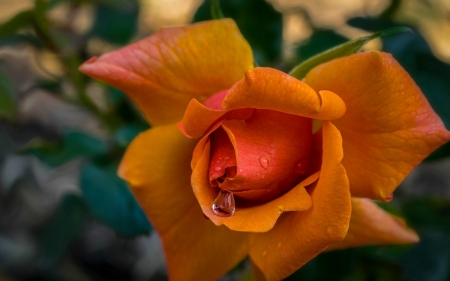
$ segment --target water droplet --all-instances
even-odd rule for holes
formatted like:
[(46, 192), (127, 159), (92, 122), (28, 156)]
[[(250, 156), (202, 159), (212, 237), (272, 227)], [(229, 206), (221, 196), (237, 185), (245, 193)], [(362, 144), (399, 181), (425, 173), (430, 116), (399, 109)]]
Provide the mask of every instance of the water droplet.
[(239, 169), (240, 172), (243, 172), (243, 169)]
[(267, 250), (264, 250), (262, 254), (262, 255), (264, 258), (267, 254)]
[(257, 176), (261, 175), (259, 174), (261, 173), (257, 173)]
[(262, 175), (262, 178), (265, 178), (265, 175)]
[(384, 199), (385, 202), (390, 202), (391, 200), (392, 202), (393, 196), (392, 192), (391, 194), (388, 194)]
[(212, 206), (213, 212), (217, 215), (221, 217), (228, 217), (233, 215), (235, 211), (235, 203), (234, 196), (232, 193), (225, 190), (221, 189)]
[(215, 169), (214, 170), (218, 172), (219, 171), (223, 168), (220, 167), (215, 167)]
[(229, 160), (229, 157), (228, 156), (224, 158), (225, 161)]
[(309, 162), (306, 160), (300, 160), (295, 167), (295, 173), (300, 174), (304, 174), (308, 172), (309, 168)]
[(259, 161), (261, 165), (264, 169), (267, 169), (269, 165), (269, 160), (265, 157), (261, 157), (260, 156)]

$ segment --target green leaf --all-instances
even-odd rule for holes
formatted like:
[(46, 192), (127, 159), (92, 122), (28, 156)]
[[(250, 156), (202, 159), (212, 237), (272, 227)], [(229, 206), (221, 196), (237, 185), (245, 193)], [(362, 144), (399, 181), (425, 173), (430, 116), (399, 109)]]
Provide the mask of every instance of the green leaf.
[[(221, 2), (221, 9), (226, 17), (234, 19), (243, 35), (252, 47), (255, 59), (258, 65), (273, 65), (276, 59), (281, 54), (282, 40), (282, 17), (280, 13), (273, 9), (272, 5), (263, 0), (226, 0)], [(211, 1), (205, 1), (198, 9), (194, 17), (195, 22), (207, 20), (211, 20)]]
[(45, 270), (52, 269), (55, 265), (65, 254), (72, 240), (77, 237), (82, 230), (89, 215), (85, 205), (80, 197), (73, 195), (66, 195), (63, 199), (54, 215), (46, 226), (41, 231), (39, 237), (39, 245), (41, 249), (41, 257), (39, 261), (38, 267)]
[(225, 17), (221, 9), (219, 0), (210, 0), (211, 2), (211, 17), (214, 19), (221, 19), (225, 18)]
[(117, 233), (126, 237), (135, 237), (139, 235), (149, 234), (151, 227), (145, 215), (133, 196), (125, 182), (117, 176), (117, 167), (113, 166), (102, 168), (89, 163), (82, 171), (81, 176), (81, 188), (83, 193), (83, 197), (91, 212), (94, 216), (117, 232)]
[(69, 131), (65, 133), (61, 142), (57, 144), (36, 140), (29, 144), (26, 148), (21, 151), (24, 153), (29, 153), (34, 155), (44, 163), (51, 166), (57, 166), (79, 157), (86, 156), (98, 156), (106, 153), (109, 149), (108, 145), (104, 142), (81, 132), (73, 131)]
[(295, 67), (289, 74), (294, 77), (300, 80), (304, 78), (309, 71), (316, 66), (322, 63), (324, 63), (336, 58), (347, 56), (359, 52), (364, 45), (370, 41), (376, 38), (381, 38), (393, 36), (406, 32), (412, 32), (411, 28), (405, 27), (395, 27), (375, 33), (369, 36), (362, 37), (352, 40), (321, 53), (301, 63)]
[(14, 86), (10, 80), (7, 77), (0, 74), (0, 120), (4, 118), (5, 119), (12, 121), (16, 118), (17, 109), (16, 108), (16, 103), (14, 97)]

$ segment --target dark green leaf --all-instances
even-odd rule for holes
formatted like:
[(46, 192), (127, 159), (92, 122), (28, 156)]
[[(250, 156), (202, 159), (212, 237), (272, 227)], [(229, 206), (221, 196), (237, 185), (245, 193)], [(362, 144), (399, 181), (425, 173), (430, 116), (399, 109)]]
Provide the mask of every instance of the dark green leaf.
[(42, 269), (50, 269), (63, 257), (67, 250), (71, 241), (80, 233), (88, 216), (88, 213), (85, 205), (80, 197), (73, 195), (67, 195), (62, 201), (55, 214), (51, 220), (40, 233), (39, 242), (42, 251), (38, 266)]
[(119, 234), (128, 237), (132, 237), (150, 233), (151, 227), (144, 213), (137, 203), (124, 181), (119, 178), (116, 174), (117, 167), (101, 168), (92, 164), (88, 164), (83, 170), (81, 174), (81, 187), (85, 201), (89, 208), (92, 214)]
[(146, 126), (140, 123), (134, 123), (136, 124), (132, 124), (124, 126), (118, 129), (114, 134), (114, 138), (117, 145), (121, 147), (126, 148), (137, 135), (147, 129), (148, 129), (148, 126)]
[[(224, 16), (234, 19), (242, 33), (252, 47), (255, 59), (258, 65), (273, 65), (276, 58), (280, 55), (282, 44), (282, 18), (281, 14), (274, 10), (272, 6), (264, 0), (248, 0), (244, 1), (238, 0), (227, 0), (220, 2)], [(211, 5), (211, 1), (205, 1), (198, 9), (194, 17), (194, 21), (202, 21), (211, 19), (210, 15)]]
[(137, 29), (138, 9), (138, 4), (134, 1), (122, 1), (120, 6), (101, 5), (95, 6), (95, 21), (93, 26), (88, 35), (90, 37), (98, 37), (115, 44), (124, 44), (128, 43), (135, 33)]
[(57, 144), (50, 143), (37, 140), (28, 145), (22, 152), (32, 154), (48, 165), (53, 166), (57, 166), (65, 163), (73, 159), (84, 156), (98, 156), (104, 154), (109, 150), (108, 145), (104, 142), (94, 138), (81, 132), (69, 131), (65, 133), (61, 142)]
[(7, 77), (0, 74), (0, 119), (4, 118), (11, 121), (15, 119), (16, 115), (16, 103), (14, 97), (14, 86), (10, 80)]
[(411, 32), (411, 29), (407, 27), (396, 27), (381, 31), (368, 36), (362, 37), (352, 40), (321, 53), (301, 63), (291, 70), (290, 75), (300, 80), (304, 78), (307, 73), (313, 68), (318, 65), (336, 58), (347, 56), (359, 52), (364, 45), (373, 39), (381, 37), (381, 38), (393, 36), (405, 32)]
[(430, 281), (449, 280), (450, 278), (450, 239), (449, 233), (445, 233), (441, 231), (429, 229), (420, 233), (421, 241), (411, 249), (411, 252), (405, 257), (403, 261), (405, 281), (424, 280)]

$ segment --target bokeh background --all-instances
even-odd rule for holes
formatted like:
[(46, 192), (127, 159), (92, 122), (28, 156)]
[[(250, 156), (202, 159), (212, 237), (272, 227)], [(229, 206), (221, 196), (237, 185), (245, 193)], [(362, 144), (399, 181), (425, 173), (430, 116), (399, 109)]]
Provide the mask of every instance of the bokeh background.
[[(122, 180), (117, 177), (115, 171), (122, 155), (133, 137), (150, 126), (122, 92), (78, 73), (77, 67), (84, 61), (149, 35), (163, 26), (184, 24), (211, 18), (209, 1), (192, 0), (0, 0), (0, 280), (167, 280), (164, 259), (159, 239)], [(300, 62), (315, 54), (346, 41), (394, 26), (410, 26), (415, 32), (372, 41), (364, 47), (392, 53), (419, 85), (436, 111), (450, 129), (450, 0), (281, 0), (220, 0), (225, 17), (233, 18), (252, 47), (258, 64), (287, 71)], [(411, 173), (394, 194), (394, 201), (379, 204), (391, 213), (404, 217), (409, 225), (418, 231), (422, 241), (415, 245), (365, 247), (321, 254), (286, 280), (387, 281), (393, 280), (450, 281), (450, 145), (446, 144)], [(250, 280), (250, 267), (247, 259), (220, 280)]]

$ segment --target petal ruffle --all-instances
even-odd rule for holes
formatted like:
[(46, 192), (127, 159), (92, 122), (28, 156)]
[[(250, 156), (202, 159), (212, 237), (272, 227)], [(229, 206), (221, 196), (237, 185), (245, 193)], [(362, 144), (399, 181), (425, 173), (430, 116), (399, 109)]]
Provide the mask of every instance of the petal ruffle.
[(236, 120), (244, 120), (249, 118), (253, 114), (253, 109), (249, 108), (234, 110), (229, 111), (223, 110), (212, 109), (202, 104), (198, 101), (196, 99), (192, 99), (189, 103), (183, 117), (181, 124), (184, 132), (190, 137), (197, 138), (203, 135), (212, 125), (221, 121), (229, 119)]
[(227, 94), (221, 106), (227, 110), (242, 108), (247, 108), (268, 109), (315, 119), (327, 120), (331, 120), (339, 118), (345, 113), (346, 107), (341, 98), (335, 94), (329, 91), (321, 91), (317, 94), (311, 87), (289, 75), (280, 71), (270, 68), (263, 68), (259, 67), (252, 70), (248, 70), (245, 74), (245, 78), (234, 85)]
[(127, 181), (139, 203), (162, 238), (169, 274), (171, 280), (216, 280), (230, 269), (246, 256), (248, 248), (248, 235), (244, 233), (234, 232), (225, 227), (217, 227), (211, 222), (205, 219), (190, 186), (190, 177), (191, 171), (189, 164), (195, 142), (183, 136), (175, 125), (155, 127), (139, 135), (130, 145), (122, 161), (118, 174)]
[(137, 105), (152, 125), (158, 125), (178, 122), (183, 116), (184, 111), (191, 98), (202, 100), (219, 91), (230, 88), (234, 83), (243, 78), (246, 70), (253, 68), (253, 60), (251, 48), (240, 33), (234, 21), (227, 19), (222, 20), (203, 22), (187, 26), (164, 28), (151, 36), (121, 49), (87, 61), (80, 67), (80, 71), (90, 76), (103, 81), (126, 92)]
[(318, 66), (309, 72), (304, 81), (317, 91), (324, 90), (332, 91), (341, 97), (347, 108), (346, 114), (341, 118), (333, 122), (340, 131), (343, 139), (344, 155), (343, 164), (346, 168), (351, 187), (352, 196), (367, 197), (374, 199), (389, 200), (393, 191), (413, 168), (434, 150), (450, 139), (450, 134), (445, 128), (442, 122), (432, 109), (420, 90), (405, 70), (389, 54), (372, 51), (337, 59)]
[(387, 213), (370, 200), (366, 199), (352, 198), (352, 212), (349, 229), (347, 235), (343, 241), (332, 244), (327, 250), (334, 250), (360, 246), (375, 245), (401, 244), (418, 242), (419, 238), (415, 232), (407, 227), (402, 219), (393, 216)]
[(349, 224), (351, 209), (351, 201), (348, 181), (345, 170), (340, 162), (343, 156), (342, 147), (342, 141), (339, 131), (328, 121), (323, 122), (323, 159), (320, 178), (311, 195), (313, 204), (309, 211), (288, 213), (280, 217), (276, 225), (271, 231), (260, 234), (255, 234), (251, 236), (250, 256), (253, 262), (261, 269), (268, 280), (280, 280), (288, 276), (325, 249), (332, 243), (340, 241), (345, 237)]

